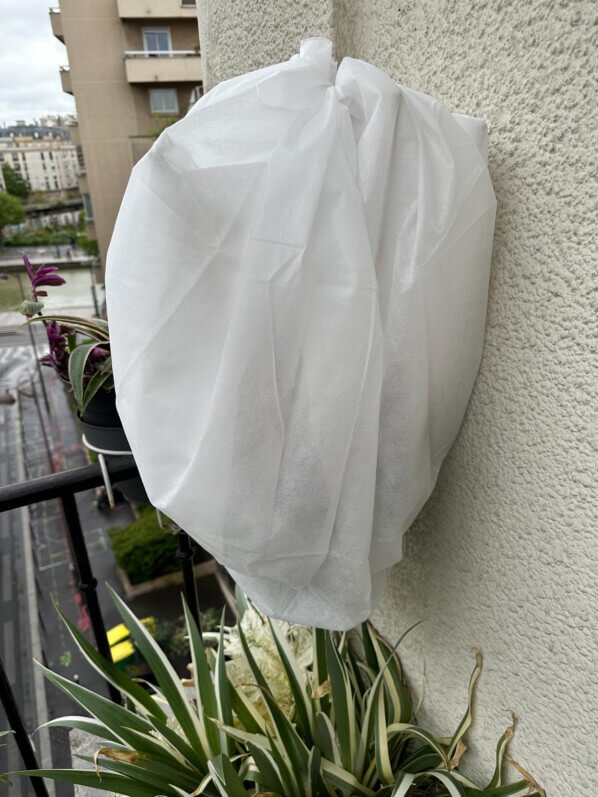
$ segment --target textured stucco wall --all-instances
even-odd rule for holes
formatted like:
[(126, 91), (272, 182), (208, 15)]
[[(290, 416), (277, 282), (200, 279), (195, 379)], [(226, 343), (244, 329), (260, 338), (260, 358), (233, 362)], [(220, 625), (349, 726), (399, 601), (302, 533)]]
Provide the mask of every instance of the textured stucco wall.
[(490, 132), (490, 168), (498, 200), (498, 209), (485, 351), (481, 369), (460, 436), (443, 466), (435, 492), (404, 540), (404, 558), (391, 574), (384, 600), (372, 619), (392, 638), (419, 618), (427, 621), (404, 644), (403, 657), (417, 691), (426, 655), (426, 717), (441, 733), (451, 732), (463, 709), (474, 644), (485, 652), (485, 668), (479, 687), (475, 727), (469, 737), (473, 772), (489, 775), (495, 742), (509, 720), (505, 709), (516, 709), (520, 720), (511, 753), (540, 780), (551, 797), (583, 797), (597, 794), (598, 772), (594, 741), (598, 736), (598, 579), (595, 378), (596, 307), (592, 226), (596, 193), (595, 125), (596, 16), (591, 1), (401, 0), (306, 0), (302, 2), (201, 0), (200, 30), (211, 83), (288, 57), (306, 34), (332, 36), (338, 56), (362, 57), (385, 70), (399, 82), (439, 97), (450, 110), (487, 118)]

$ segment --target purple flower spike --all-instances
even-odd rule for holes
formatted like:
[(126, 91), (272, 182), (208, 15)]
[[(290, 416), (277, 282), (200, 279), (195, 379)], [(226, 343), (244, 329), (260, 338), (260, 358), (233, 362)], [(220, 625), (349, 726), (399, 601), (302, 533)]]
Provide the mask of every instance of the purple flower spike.
[(68, 361), (67, 340), (68, 328), (61, 325), (54, 321), (45, 324), (49, 346), (49, 353), (38, 360), (40, 363), (51, 367), (62, 376), (68, 378)]
[(58, 275), (56, 266), (50, 266), (42, 265), (36, 271), (33, 267), (25, 253), (23, 253), (23, 258), (26, 269), (32, 285), (32, 299), (37, 302), (38, 296), (46, 296), (48, 292), (42, 291), (37, 291), (37, 288), (44, 286), (59, 286), (65, 284), (66, 280)]
[(25, 266), (29, 276), (29, 277), (32, 282), (35, 276), (35, 272), (26, 254), (23, 252), (22, 254)]

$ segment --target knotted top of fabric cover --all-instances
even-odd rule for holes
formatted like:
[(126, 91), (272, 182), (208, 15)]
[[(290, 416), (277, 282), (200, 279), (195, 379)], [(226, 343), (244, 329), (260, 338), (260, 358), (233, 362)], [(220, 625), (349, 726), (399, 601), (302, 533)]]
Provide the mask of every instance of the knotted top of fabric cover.
[(345, 57), (337, 71), (328, 39), (307, 39), (291, 60), (224, 82), (204, 96), (179, 123), (167, 128), (132, 172), (107, 256), (107, 299), (118, 410), (149, 498), (229, 570), (261, 610), (281, 619), (344, 630), (367, 618), (380, 590), (380, 574), (401, 558), (401, 537), (431, 493), (441, 463), (459, 430), (481, 357), (496, 201), (485, 161), (485, 123), (451, 114), (433, 98), (400, 86), (380, 70), (360, 60)]

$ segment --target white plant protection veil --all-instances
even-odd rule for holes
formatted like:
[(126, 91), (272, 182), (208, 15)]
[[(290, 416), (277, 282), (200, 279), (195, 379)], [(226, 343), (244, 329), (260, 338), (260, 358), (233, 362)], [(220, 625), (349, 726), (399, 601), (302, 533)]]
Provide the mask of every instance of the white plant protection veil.
[(496, 204), (485, 159), (486, 129), (483, 121), (450, 114), (436, 99), (398, 85), (380, 70), (360, 60), (345, 57), (337, 71), (328, 39), (307, 39), (291, 60), (224, 82), (204, 96), (181, 121), (165, 130), (132, 173), (113, 234), (107, 265), (107, 299), (118, 410), (150, 500), (223, 564), (263, 612), (295, 622), (344, 630), (367, 618), (381, 590), (383, 572), (401, 558), (401, 537), (432, 492), (441, 463), (458, 432), (481, 358)]

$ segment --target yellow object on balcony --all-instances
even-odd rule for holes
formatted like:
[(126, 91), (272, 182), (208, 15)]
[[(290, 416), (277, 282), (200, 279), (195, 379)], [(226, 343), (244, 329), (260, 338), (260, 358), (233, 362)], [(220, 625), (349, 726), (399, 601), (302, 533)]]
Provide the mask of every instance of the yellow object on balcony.
[(118, 665), (118, 664), (130, 659), (135, 656), (136, 652), (134, 647), (129, 640), (125, 640), (115, 645), (111, 646), (111, 655), (113, 663)]
[(190, 51), (162, 51), (158, 52), (134, 51), (126, 51), (125, 56), (125, 65), (127, 81), (131, 83), (163, 83), (192, 82), (197, 83), (202, 80), (202, 71), (201, 56), (191, 49)]

